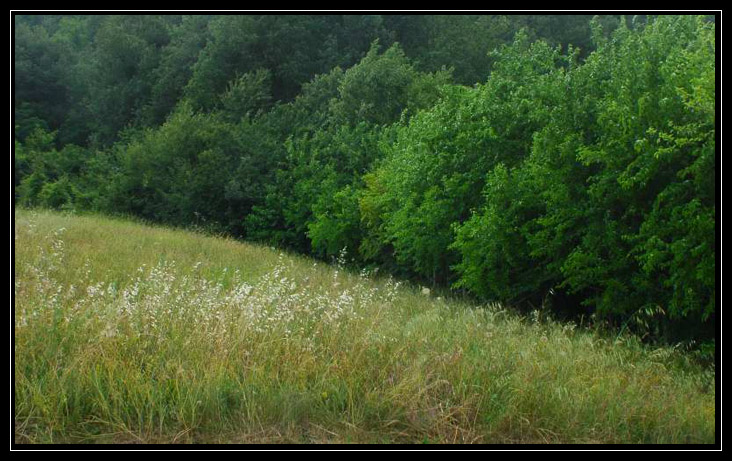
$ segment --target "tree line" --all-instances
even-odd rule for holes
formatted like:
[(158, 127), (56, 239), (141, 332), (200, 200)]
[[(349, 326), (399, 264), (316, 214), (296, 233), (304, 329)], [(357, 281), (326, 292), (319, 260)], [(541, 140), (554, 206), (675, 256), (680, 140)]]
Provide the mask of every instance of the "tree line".
[(161, 223), (202, 226), (249, 240), (265, 242), (327, 259), (345, 251), (355, 265), (382, 269), (422, 283), (446, 287), (526, 309), (544, 308), (563, 318), (584, 318), (656, 339), (710, 344), (714, 337), (716, 279), (715, 262), (715, 22), (707, 16), (314, 16), (15, 16), (15, 201), (21, 205), (130, 214)]

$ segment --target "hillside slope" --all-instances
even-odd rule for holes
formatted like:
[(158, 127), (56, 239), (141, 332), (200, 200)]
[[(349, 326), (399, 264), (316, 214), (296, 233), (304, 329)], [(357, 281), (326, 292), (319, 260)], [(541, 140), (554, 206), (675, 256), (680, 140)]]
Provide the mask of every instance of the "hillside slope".
[(255, 245), (106, 218), (19, 210), (15, 214), (15, 338), (15, 439), (17, 443), (76, 442), (221, 443), (715, 443), (715, 396), (713, 372), (695, 367), (685, 355), (671, 348), (649, 348), (630, 338), (613, 338), (535, 317), (522, 319), (496, 306), (477, 306), (433, 296), (383, 277), (371, 277)]

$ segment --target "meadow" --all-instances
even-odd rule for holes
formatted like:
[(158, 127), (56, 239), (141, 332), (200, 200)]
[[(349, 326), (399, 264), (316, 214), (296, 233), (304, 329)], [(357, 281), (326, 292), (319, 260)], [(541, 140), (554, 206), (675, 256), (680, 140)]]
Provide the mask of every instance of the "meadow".
[(19, 209), (15, 211), (14, 260), (14, 430), (16, 443), (690, 443), (715, 443), (715, 372), (678, 347), (645, 345), (636, 338), (555, 321), (538, 312), (524, 317), (501, 305), (481, 305), (400, 282), (384, 275), (350, 271), (342, 264), (327, 264), (267, 247), (189, 231), (150, 226), (121, 219)]

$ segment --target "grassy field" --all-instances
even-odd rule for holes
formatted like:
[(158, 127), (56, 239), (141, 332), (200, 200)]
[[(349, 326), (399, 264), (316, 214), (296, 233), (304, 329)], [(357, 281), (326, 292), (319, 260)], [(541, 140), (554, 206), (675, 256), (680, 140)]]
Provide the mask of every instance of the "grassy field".
[(18, 210), (15, 214), (15, 352), (15, 442), (20, 443), (681, 443), (715, 443), (715, 376), (676, 349), (643, 346), (631, 338), (618, 338), (531, 316), (523, 319), (497, 306), (479, 306), (434, 296), (387, 278), (357, 274), (261, 246), (107, 218)]

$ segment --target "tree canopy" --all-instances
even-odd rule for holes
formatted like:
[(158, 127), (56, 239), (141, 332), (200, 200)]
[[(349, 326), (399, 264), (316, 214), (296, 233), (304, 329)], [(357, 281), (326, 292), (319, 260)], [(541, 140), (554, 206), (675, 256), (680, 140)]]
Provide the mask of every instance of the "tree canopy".
[(714, 338), (716, 283), (716, 60), (715, 21), (708, 16), (452, 15), (250, 15), (204, 16), (172, 15), (52, 16), (16, 15), (14, 22), (14, 168), (17, 205), (129, 214), (158, 222), (197, 227), (291, 248), (326, 260), (344, 252), (358, 266), (378, 267), (412, 280), (527, 309), (545, 308), (563, 318), (584, 318), (655, 339), (709, 341)]

